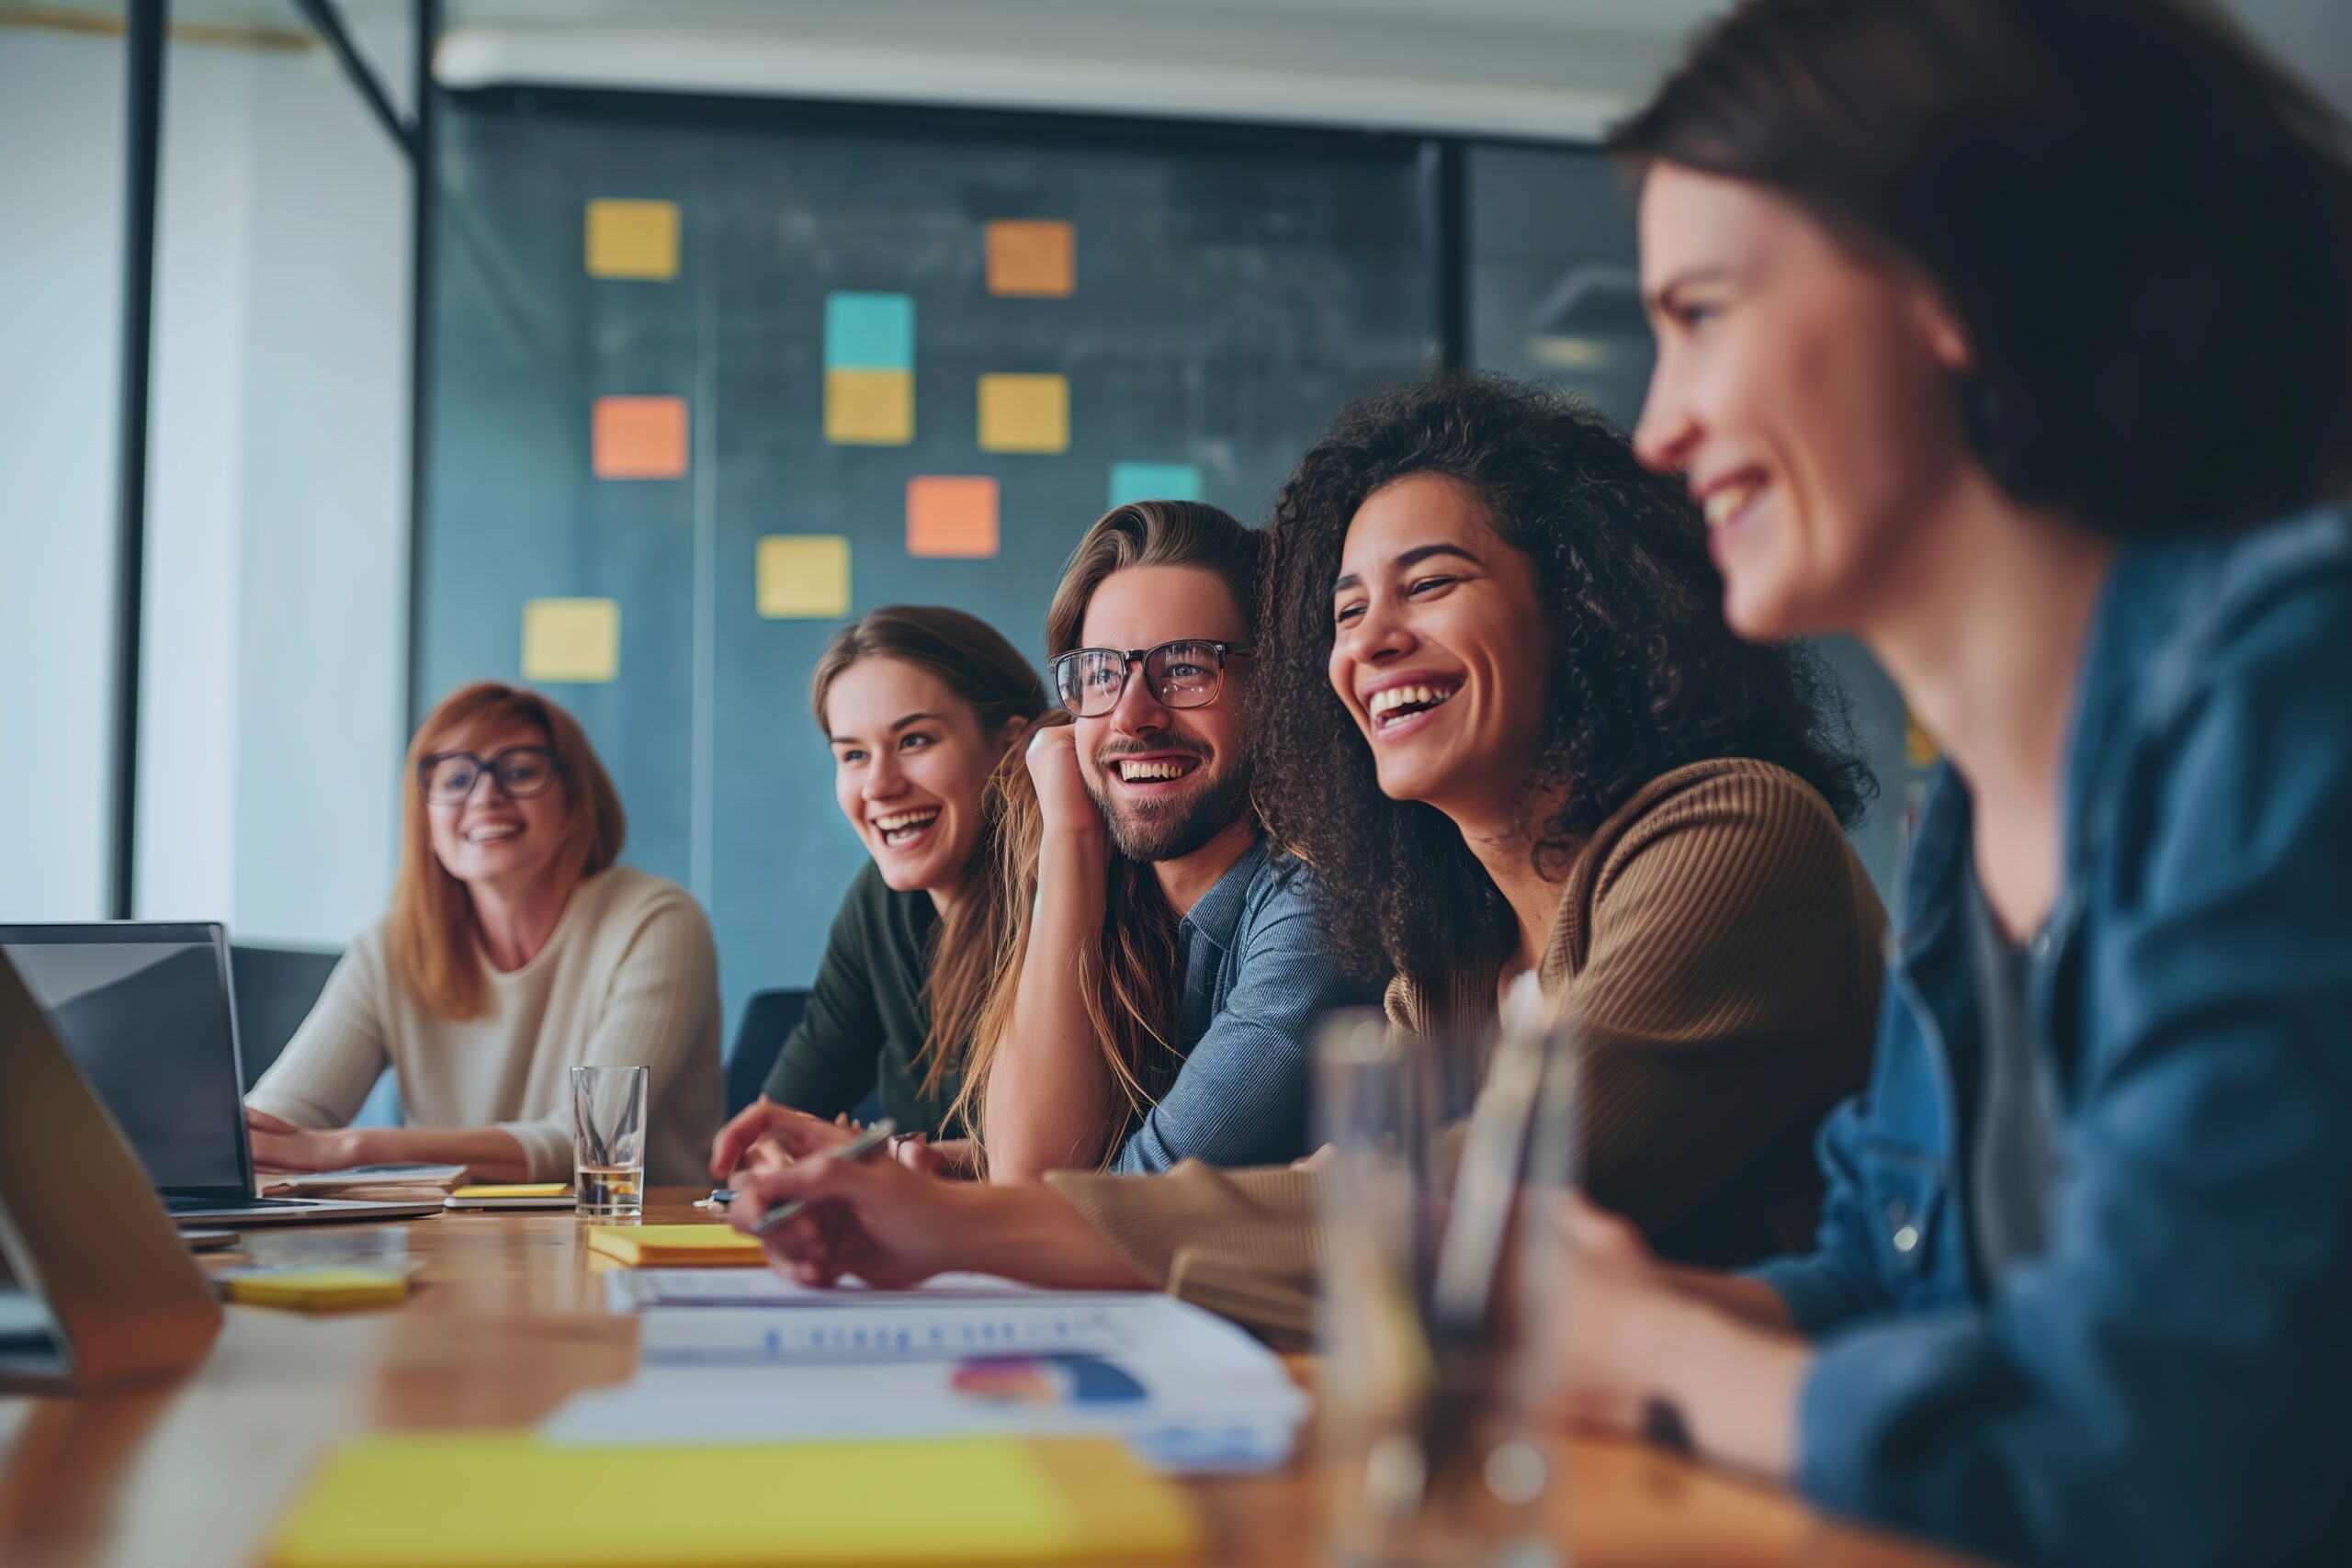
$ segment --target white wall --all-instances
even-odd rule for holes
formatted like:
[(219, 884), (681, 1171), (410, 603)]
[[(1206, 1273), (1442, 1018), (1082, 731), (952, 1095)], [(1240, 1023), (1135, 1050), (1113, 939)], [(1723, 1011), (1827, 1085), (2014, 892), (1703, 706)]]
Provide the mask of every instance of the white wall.
[[(382, 909), (395, 852), (406, 632), (409, 181), (405, 164), (322, 51), (289, 53), (175, 44), (167, 58), (154, 340), (136, 908), (141, 917), (224, 919), (239, 938), (337, 946)], [(0, 28), (0, 198), (12, 231), (0, 257), (0, 732), (66, 754), (64, 764), (0, 765), (0, 918), (92, 918), (101, 913), (106, 803), (122, 53), (119, 40)]]
[(119, 72), (101, 69), (119, 53), (111, 45), (0, 29), (0, 218), (7, 235), (0, 244), (0, 919), (91, 919), (104, 912), (110, 672), (112, 528), (121, 159)]

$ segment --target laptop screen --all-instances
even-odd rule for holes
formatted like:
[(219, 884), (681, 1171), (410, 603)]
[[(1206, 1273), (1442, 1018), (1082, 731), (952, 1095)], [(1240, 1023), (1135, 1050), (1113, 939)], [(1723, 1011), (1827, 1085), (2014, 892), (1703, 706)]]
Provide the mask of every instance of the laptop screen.
[(0, 926), (0, 946), (54, 1024), (158, 1189), (234, 1196), (250, 1193), (239, 1073), (224, 960), (217, 928), (197, 925)]

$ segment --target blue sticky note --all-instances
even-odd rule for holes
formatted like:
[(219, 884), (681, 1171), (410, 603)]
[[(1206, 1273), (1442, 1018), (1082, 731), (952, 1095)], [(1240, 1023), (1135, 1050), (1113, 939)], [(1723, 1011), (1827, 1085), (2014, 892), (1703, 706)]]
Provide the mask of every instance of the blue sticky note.
[(837, 292), (827, 296), (824, 332), (824, 368), (913, 370), (914, 310), (911, 297), (901, 294)]
[(1196, 501), (1202, 497), (1199, 470), (1191, 464), (1144, 462), (1117, 462), (1112, 466), (1109, 491), (1109, 506), (1114, 508), (1136, 500), (1175, 500)]

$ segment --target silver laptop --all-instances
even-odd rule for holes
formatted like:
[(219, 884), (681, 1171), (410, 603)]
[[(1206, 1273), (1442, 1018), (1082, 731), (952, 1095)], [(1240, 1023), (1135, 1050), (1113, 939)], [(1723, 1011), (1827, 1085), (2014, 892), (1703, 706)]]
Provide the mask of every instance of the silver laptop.
[(0, 926), (0, 946), (115, 1118), (175, 1224), (195, 1226), (388, 1220), (437, 1213), (442, 1201), (385, 1202), (300, 1198), (258, 1199), (242, 1099), (243, 1087), (225, 932), (219, 924), (109, 923)]

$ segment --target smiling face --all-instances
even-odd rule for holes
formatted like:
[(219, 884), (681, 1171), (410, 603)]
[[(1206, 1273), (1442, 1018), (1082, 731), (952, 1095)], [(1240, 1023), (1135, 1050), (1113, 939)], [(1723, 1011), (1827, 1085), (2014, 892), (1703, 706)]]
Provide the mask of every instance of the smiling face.
[(1393, 481), (1370, 494), (1351, 520), (1333, 591), (1335, 635), (1329, 662), (1330, 682), (1371, 747), (1381, 791), (1393, 799), (1424, 801), (1461, 821), (1487, 824), (1514, 807), (1527, 776), (1543, 720), (1550, 642), (1532, 562), (1492, 529), (1485, 502), (1470, 487), (1450, 477), (1420, 472)]
[(987, 735), (972, 707), (930, 671), (904, 660), (877, 656), (860, 659), (836, 677), (825, 696), (826, 724), (834, 758), (837, 803), (893, 890), (928, 892), (944, 904), (964, 887), (981, 828), (984, 799), (990, 773), (1022, 727), (1011, 724), (1005, 734)]
[(1973, 462), (1957, 412), (1951, 379), (1968, 365), (1963, 337), (1931, 289), (1919, 279), (1857, 255), (1791, 201), (1762, 187), (1661, 163), (1645, 176), (1640, 211), (1642, 286), (1658, 339), (1658, 358), (1635, 439), (1644, 459), (1658, 469), (1682, 472), (1706, 513), (1712, 555), (1726, 579), (1725, 615), (1736, 631), (1755, 641), (1858, 626)]
[[(511, 890), (528, 889), (552, 877), (571, 824), (572, 787), (560, 773), (543, 792), (519, 801), (507, 794), (493, 770), (485, 768), (462, 803), (443, 804), (428, 800), (426, 810), (434, 855), (451, 876), (465, 884)], [(433, 752), (469, 751), (486, 760), (511, 746), (549, 747), (551, 738), (535, 723), (510, 718), (454, 732), (433, 746)]]
[[(1203, 707), (1168, 707), (1152, 694), (1140, 664), (1132, 665), (1117, 705), (1105, 716), (1075, 719), (1076, 749), (1085, 782), (1120, 852), (1136, 862), (1176, 861), (1199, 850), (1244, 812), (1250, 772), (1246, 744), (1250, 659), (1230, 658), (1216, 701)], [(1078, 633), (1082, 647), (1129, 650), (1181, 639), (1204, 639), (1249, 647), (1248, 624), (1223, 581), (1211, 570), (1189, 566), (1133, 566), (1113, 572), (1093, 590)]]

